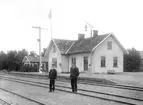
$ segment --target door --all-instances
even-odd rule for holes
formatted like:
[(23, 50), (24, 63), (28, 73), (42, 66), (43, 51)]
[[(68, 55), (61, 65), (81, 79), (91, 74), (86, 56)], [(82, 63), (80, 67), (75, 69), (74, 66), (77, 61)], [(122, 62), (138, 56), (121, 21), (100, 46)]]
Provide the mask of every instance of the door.
[(48, 73), (48, 62), (46, 62), (46, 70)]
[(88, 69), (88, 57), (86, 57), (88, 56), (84, 57), (84, 71), (87, 71)]

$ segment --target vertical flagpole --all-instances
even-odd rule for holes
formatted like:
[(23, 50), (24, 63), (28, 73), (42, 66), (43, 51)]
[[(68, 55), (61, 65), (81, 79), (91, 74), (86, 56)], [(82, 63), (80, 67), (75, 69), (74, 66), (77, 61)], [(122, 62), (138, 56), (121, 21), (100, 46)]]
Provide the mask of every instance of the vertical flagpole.
[(51, 40), (53, 36), (52, 23), (52, 9), (50, 9), (49, 16), (50, 21), (51, 33)]
[(51, 19), (51, 40), (53, 36), (53, 33), (52, 30), (53, 32), (52, 27), (52, 16)]
[(85, 38), (87, 35), (87, 25), (85, 25), (84, 29), (85, 27)]
[(42, 62), (41, 64), (41, 27), (39, 25), (39, 51), (40, 61), (39, 68), (39, 72), (42, 73), (41, 68), (42, 64), (41, 66)]

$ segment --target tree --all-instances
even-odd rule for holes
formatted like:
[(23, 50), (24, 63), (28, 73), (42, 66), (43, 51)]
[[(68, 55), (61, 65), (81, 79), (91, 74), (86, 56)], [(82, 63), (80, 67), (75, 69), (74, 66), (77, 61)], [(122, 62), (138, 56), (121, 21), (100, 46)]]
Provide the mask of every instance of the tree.
[(33, 51), (30, 51), (30, 52), (29, 56), (33, 56), (34, 57), (38, 55)]
[(140, 57), (141, 59), (139, 52), (134, 48), (130, 49), (128, 49), (129, 54), (125, 54), (124, 57), (124, 71), (129, 72), (138, 72), (140, 67)]
[(2, 50), (0, 53), (0, 69), (7, 69), (7, 56)]
[(19, 51), (18, 51), (16, 55), (15, 56), (16, 70), (16, 71), (20, 71), (19, 70), (22, 65), (22, 61), (25, 56), (28, 56), (28, 51), (25, 50), (27, 49), (23, 49)]
[(7, 59), (8, 69), (11, 70), (16, 70), (16, 62), (15, 57), (17, 53), (17, 51), (13, 50), (15, 51), (9, 51), (7, 54)]

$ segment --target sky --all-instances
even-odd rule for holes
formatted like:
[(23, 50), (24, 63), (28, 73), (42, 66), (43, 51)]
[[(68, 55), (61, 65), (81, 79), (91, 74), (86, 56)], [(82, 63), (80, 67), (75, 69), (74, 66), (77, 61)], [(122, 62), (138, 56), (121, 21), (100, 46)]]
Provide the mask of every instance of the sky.
[[(143, 32), (143, 0), (0, 0), (0, 51), (6, 52), (12, 50), (20, 50), (24, 48), (29, 51), (35, 51), (38, 55), (39, 51), (39, 43), (36, 41), (39, 37), (39, 30), (31, 27), (34, 26), (39, 26), (48, 30), (41, 30), (41, 36), (42, 48), (47, 48), (51, 38), (67, 39), (76, 40), (78, 37), (78, 33), (84, 33), (85, 31), (84, 26), (85, 28), (85, 21), (91, 24), (94, 28), (94, 29), (98, 30), (99, 35), (109, 33), (113, 33), (123, 46), (127, 49), (134, 47), (135, 49), (143, 51), (143, 42), (142, 38)], [(50, 7), (52, 11), (52, 36), (51, 33), (51, 20), (48, 16), (50, 11)]]

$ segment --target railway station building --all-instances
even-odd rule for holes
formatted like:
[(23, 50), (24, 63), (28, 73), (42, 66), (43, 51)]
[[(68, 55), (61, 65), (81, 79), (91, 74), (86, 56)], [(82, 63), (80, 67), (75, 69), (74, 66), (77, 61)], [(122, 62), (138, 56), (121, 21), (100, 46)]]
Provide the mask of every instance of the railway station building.
[(93, 31), (93, 36), (88, 38), (85, 38), (85, 34), (78, 34), (78, 40), (73, 40), (55, 39), (51, 39), (49, 45), (46, 50), (45, 55), (48, 59), (48, 65), (49, 69), (52, 68), (52, 64), (55, 64), (57, 68), (57, 71), (61, 73), (62, 72), (69, 72), (70, 70), (71, 65), (74, 63), (78, 67), (80, 72), (100, 73), (115, 72), (123, 72), (123, 54), (128, 52), (126, 50), (112, 33), (102, 35), (98, 35), (98, 31), (96, 30)]

